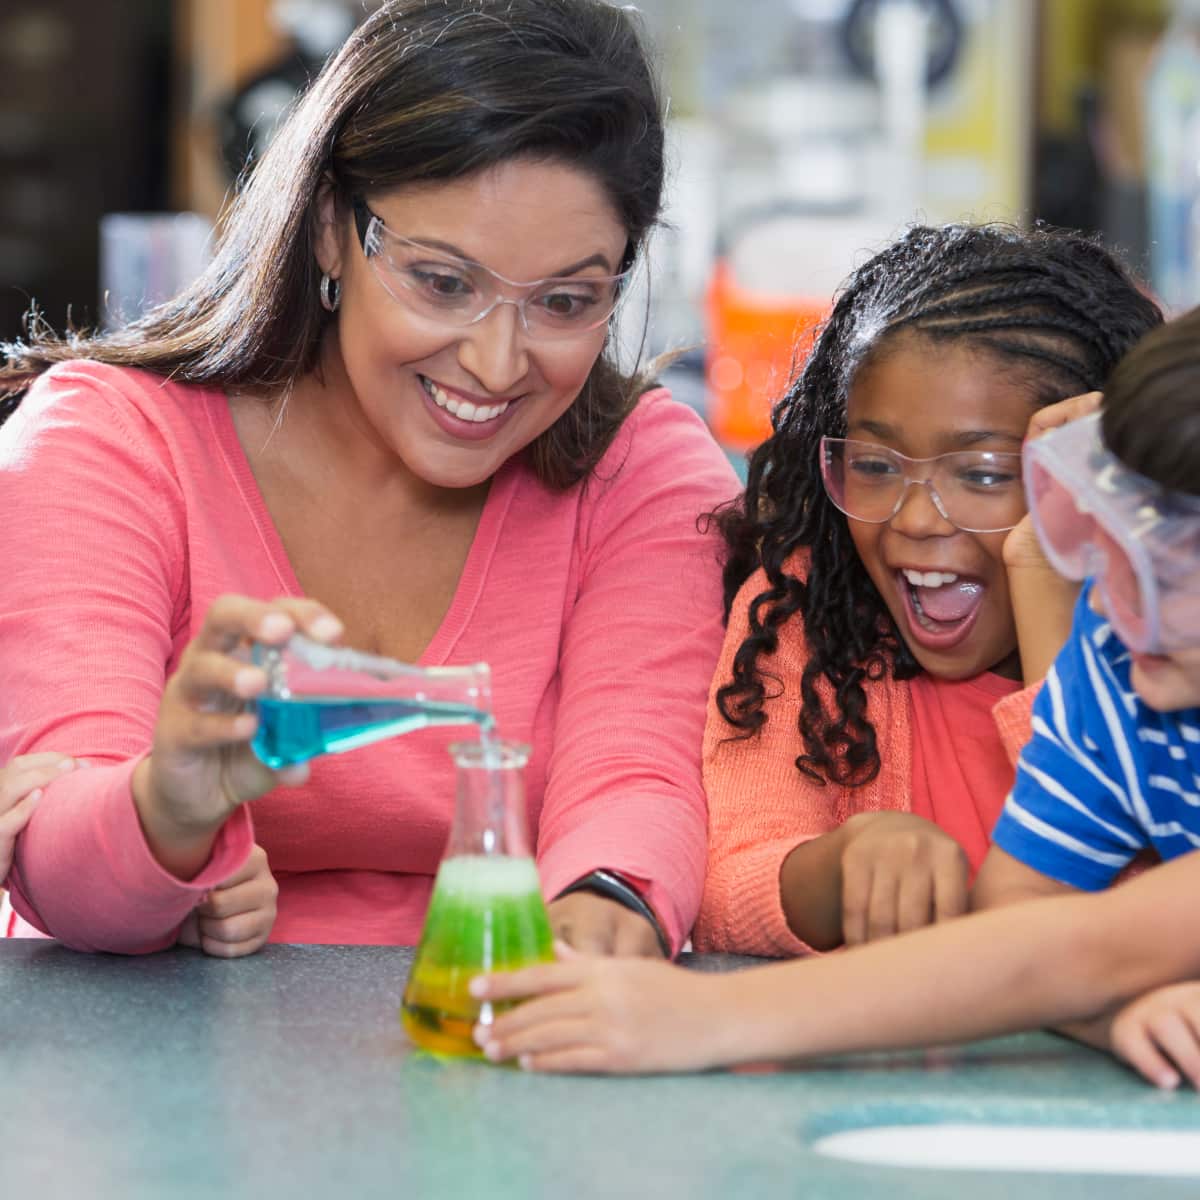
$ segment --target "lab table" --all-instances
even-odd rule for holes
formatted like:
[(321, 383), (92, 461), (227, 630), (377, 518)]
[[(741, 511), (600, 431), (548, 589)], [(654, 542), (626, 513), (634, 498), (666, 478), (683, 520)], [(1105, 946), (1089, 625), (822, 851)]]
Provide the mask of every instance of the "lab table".
[[(250, 958), (225, 962), (181, 948), (141, 958), (79, 954), (45, 941), (0, 940), (0, 1195), (100, 1199), (154, 1197), (387, 1197), (391, 1200), (591, 1198), (835, 1198), (1026, 1200), (1200, 1195), (1200, 1153), (1192, 1177), (886, 1166), (826, 1156), (817, 1147), (823, 1137), (881, 1125), (929, 1131), (950, 1122), (944, 1146), (956, 1146), (963, 1126), (1036, 1126), (1101, 1131), (1104, 1138), (1126, 1131), (1200, 1139), (1200, 1103), (1194, 1093), (1160, 1094), (1107, 1057), (1048, 1034), (1031, 1034), (924, 1052), (851, 1056), (809, 1064), (674, 1077), (627, 1078), (539, 1076), (477, 1062), (440, 1060), (411, 1049), (396, 1018), (412, 948), (272, 945)], [(692, 969), (727, 971), (750, 962), (723, 956), (690, 956)]]

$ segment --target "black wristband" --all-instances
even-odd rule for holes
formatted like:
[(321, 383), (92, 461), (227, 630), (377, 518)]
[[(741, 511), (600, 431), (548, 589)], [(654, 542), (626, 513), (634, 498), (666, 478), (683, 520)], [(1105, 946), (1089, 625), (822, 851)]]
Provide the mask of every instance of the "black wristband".
[(561, 898), (578, 891), (588, 891), (615, 901), (646, 919), (654, 930), (664, 957), (670, 960), (672, 956), (670, 942), (656, 915), (637, 890), (618, 874), (608, 869), (597, 869), (575, 881), (562, 891), (557, 898)]

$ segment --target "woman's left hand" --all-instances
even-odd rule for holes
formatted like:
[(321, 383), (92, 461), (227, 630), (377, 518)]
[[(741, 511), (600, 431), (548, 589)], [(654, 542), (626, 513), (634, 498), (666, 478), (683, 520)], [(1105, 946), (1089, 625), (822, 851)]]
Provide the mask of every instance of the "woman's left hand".
[(553, 901), (547, 907), (555, 937), (576, 950), (593, 955), (662, 958), (662, 952), (656, 931), (645, 918), (616, 901), (585, 891), (577, 891)]

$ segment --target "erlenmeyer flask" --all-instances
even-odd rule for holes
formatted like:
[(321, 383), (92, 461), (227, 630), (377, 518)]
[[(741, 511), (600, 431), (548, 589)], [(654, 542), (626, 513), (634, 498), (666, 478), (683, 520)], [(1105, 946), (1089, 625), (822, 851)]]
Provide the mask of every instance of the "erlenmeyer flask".
[(489, 667), (485, 664), (424, 668), (341, 647), (328, 646), (297, 635), (281, 646), (254, 644), (253, 659), (268, 675), (268, 688), (256, 702), (260, 725), (252, 743), (256, 755), (275, 770), (326, 753), (346, 750), (432, 725), (492, 725)]
[(553, 939), (529, 842), (524, 799), (522, 771), (529, 758), (528, 746), (485, 738), (476, 743), (457, 743), (450, 748), (458, 771), (456, 812), (445, 854), (440, 864), (421, 939), (403, 998), (402, 1021), (413, 1043), (435, 1053), (482, 1057), (471, 1035), (476, 1022), (488, 1022), (500, 1007), (476, 1000), (467, 992), (470, 979), (483, 972), (510, 970), (553, 959)]

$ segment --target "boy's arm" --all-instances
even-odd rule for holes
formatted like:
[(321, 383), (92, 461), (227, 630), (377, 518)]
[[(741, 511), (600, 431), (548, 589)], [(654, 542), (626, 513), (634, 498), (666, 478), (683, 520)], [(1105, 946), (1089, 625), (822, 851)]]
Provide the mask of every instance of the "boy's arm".
[(537, 996), (501, 1016), (480, 1036), (490, 1058), (519, 1057), (530, 1069), (612, 1071), (690, 1070), (737, 1063), (950, 1043), (1096, 1016), (1153, 988), (1200, 975), (1200, 852), (1193, 852), (1106, 893), (1045, 898), (988, 911), (829, 957), (785, 963), (728, 975), (691, 975), (663, 964), (610, 962), (581, 957), (476, 981), (474, 995), (492, 1000)]
[(1040, 872), (994, 844), (989, 850), (981, 866), (971, 891), (971, 911), (980, 911), (1030, 899), (1076, 893), (1078, 889)]

